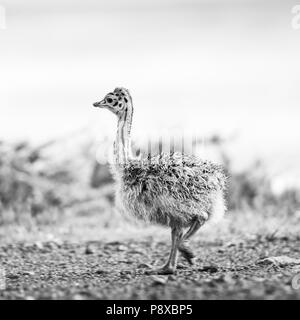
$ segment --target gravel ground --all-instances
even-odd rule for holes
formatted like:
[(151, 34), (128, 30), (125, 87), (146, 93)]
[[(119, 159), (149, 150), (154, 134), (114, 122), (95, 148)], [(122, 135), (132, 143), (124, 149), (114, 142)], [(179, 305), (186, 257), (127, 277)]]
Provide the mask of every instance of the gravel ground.
[(5, 270), (6, 290), (0, 290), (0, 299), (300, 299), (300, 290), (292, 289), (291, 280), (294, 275), (300, 272), (300, 265), (291, 263), (284, 266), (274, 263), (259, 263), (260, 259), (267, 257), (286, 256), (297, 259), (300, 255), (300, 236), (285, 236), (274, 238), (259, 236), (233, 242), (220, 240), (214, 241), (194, 240), (193, 245), (198, 255), (196, 265), (190, 268), (181, 257), (176, 275), (162, 276), (145, 275), (146, 264), (162, 264), (170, 248), (170, 243), (165, 241), (158, 241), (157, 237), (147, 235), (143, 238), (138, 240), (106, 241), (84, 241), (79, 244), (68, 241), (57, 241), (1, 244), (0, 249), (0, 266)]

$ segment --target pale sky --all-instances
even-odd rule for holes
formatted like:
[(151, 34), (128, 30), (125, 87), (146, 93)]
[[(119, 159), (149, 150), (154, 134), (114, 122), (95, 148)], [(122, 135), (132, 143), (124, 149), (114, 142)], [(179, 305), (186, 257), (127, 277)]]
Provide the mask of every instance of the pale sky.
[(89, 1), (46, 0), (42, 1), (0, 0), (6, 12), (6, 29), (0, 29), (0, 140), (27, 139), (38, 142), (88, 126), (101, 135), (114, 135), (116, 122), (112, 115), (93, 109), (91, 105), (117, 86), (127, 87), (132, 93), (135, 109), (133, 132), (138, 138), (179, 126), (201, 135), (219, 133), (227, 136), (239, 134), (239, 143), (233, 150), (236, 162), (262, 157), (274, 165), (290, 167), (300, 175), (299, 163), (300, 157), (298, 144), (300, 133), (298, 121), (300, 112), (300, 31), (291, 28), (292, 8), (297, 1), (252, 0), (213, 0), (208, 1), (184, 0), (131, 0)]

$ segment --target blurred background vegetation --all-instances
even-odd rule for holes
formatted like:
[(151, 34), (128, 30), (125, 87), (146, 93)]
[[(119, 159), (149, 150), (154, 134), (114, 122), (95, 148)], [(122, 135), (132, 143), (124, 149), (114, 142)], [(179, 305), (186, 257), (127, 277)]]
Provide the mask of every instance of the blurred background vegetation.
[[(106, 154), (108, 146), (108, 138), (101, 143), (88, 139), (83, 139), (75, 152), (65, 153), (63, 159), (58, 156), (62, 149), (67, 150), (70, 137), (59, 140), (54, 140), (39, 146), (34, 147), (25, 142), (15, 143), (0, 142), (0, 225), (29, 223), (28, 221), (40, 224), (57, 223), (62, 217), (89, 216), (95, 214), (103, 217), (103, 226), (109, 227), (121, 218), (113, 214), (114, 193), (113, 181), (107, 161), (99, 161), (95, 154), (102, 153)], [(206, 139), (206, 149), (212, 149), (217, 154), (229, 177), (228, 191), (226, 196), (229, 211), (241, 215), (245, 212), (253, 212), (258, 215), (292, 216), (300, 211), (300, 192), (296, 189), (287, 189), (279, 193), (272, 191), (272, 180), (267, 174), (262, 161), (255, 161), (250, 167), (245, 170), (237, 172), (232, 168), (231, 160), (224, 150), (223, 146), (226, 142), (216, 135)], [(193, 149), (186, 148), (186, 153), (197, 152), (197, 141), (193, 141)], [(181, 147), (175, 145), (175, 150)], [(140, 151), (145, 155), (142, 147)], [(157, 146), (160, 142), (154, 142)]]

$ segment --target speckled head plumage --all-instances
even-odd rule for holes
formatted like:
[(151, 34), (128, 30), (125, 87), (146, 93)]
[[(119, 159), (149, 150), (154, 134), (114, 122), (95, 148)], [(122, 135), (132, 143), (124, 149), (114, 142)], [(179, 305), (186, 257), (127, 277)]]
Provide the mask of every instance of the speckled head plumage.
[(130, 106), (132, 109), (132, 99), (128, 89), (120, 87), (116, 87), (113, 92), (108, 93), (104, 98), (104, 99), (98, 102), (94, 103), (94, 107), (105, 108), (117, 115), (119, 117), (121, 117), (128, 109)]
[(132, 156), (131, 149), (131, 144), (130, 135), (132, 123), (133, 113), (133, 108), (131, 95), (127, 89), (120, 87), (116, 87), (114, 91), (107, 94), (104, 99), (100, 101), (93, 104), (94, 106), (100, 108), (107, 109), (116, 115), (118, 119), (118, 124), (117, 135), (114, 146), (114, 154), (115, 164), (118, 165), (126, 163), (128, 159)]

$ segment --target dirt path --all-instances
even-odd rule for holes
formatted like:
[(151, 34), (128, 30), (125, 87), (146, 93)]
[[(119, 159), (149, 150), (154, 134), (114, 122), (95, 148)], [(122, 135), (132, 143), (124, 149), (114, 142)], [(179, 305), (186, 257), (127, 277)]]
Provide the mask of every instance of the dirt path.
[(102, 242), (96, 241), (77, 244), (66, 242), (51, 242), (27, 244), (8, 244), (0, 246), (0, 264), (6, 273), (6, 290), (0, 290), (0, 299), (99, 299), (241, 299), (247, 298), (256, 299), (273, 299), (300, 298), (300, 290), (296, 290), (291, 287), (291, 277), (300, 272), (300, 265), (288, 266), (283, 268), (275, 265), (260, 265), (256, 262), (261, 258), (267, 256), (280, 256), (285, 255), (296, 258), (300, 256), (300, 237), (285, 237), (268, 240), (261, 237), (233, 243), (220, 241), (210, 242), (199, 241), (193, 243), (199, 257), (195, 266), (191, 269), (181, 258), (177, 275), (155, 277), (143, 275), (142, 263), (151, 264), (155, 263), (161, 264), (165, 258), (169, 249), (169, 243), (155, 241), (153, 237), (147, 236), (143, 239), (138, 241), (128, 240), (120, 242)]

